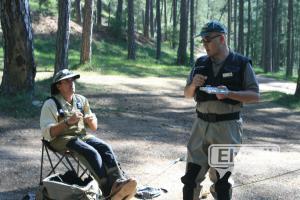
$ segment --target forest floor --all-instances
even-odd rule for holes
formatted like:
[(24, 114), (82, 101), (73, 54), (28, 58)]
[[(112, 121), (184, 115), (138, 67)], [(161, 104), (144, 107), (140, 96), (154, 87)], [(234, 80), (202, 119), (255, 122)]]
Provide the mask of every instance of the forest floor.
[[(82, 72), (78, 84), (78, 92), (86, 96), (89, 100), (92, 108), (98, 118), (98, 129), (94, 134), (111, 144), (124, 170), (130, 176), (135, 177), (140, 185), (148, 185), (167, 189), (168, 193), (160, 195), (157, 200), (182, 200), (180, 177), (184, 174), (185, 162), (171, 163), (176, 159), (186, 155), (186, 146), (193, 121), (196, 116), (194, 110), (195, 101), (183, 98), (184, 79), (147, 77), (143, 78), (116, 76), (102, 76), (95, 73)], [(279, 145), (281, 152), (267, 152), (261, 148), (244, 154), (238, 159), (233, 175), (235, 185), (233, 199), (300, 199), (299, 192), (300, 186), (300, 112), (283, 108), (269, 102), (262, 102), (258, 104), (250, 104), (245, 106), (243, 112), (244, 129), (243, 142), (248, 144)], [(20, 199), (29, 192), (33, 192), (38, 188), (41, 151), (41, 135), (39, 127), (39, 116), (26, 119), (18, 119), (6, 116), (0, 111), (0, 200)], [(283, 87), (285, 92), (292, 92), (295, 85), (291, 83), (276, 84), (275, 80), (259, 77), (261, 90), (279, 90)], [(52, 73), (37, 72), (37, 77), (42, 79), (46, 77), (50, 77)], [(204, 189), (208, 190), (210, 183), (207, 179), (204, 183)], [(206, 198), (211, 200), (211, 195)]]

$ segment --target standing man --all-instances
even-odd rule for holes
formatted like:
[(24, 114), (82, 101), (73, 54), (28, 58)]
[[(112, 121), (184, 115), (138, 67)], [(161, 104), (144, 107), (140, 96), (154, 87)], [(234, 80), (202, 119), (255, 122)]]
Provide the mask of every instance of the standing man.
[(66, 69), (56, 72), (51, 85), (51, 98), (46, 101), (42, 108), (40, 119), (40, 127), (41, 127), (44, 139), (48, 140), (52, 148), (59, 152), (64, 152), (68, 150), (74, 154), (80, 161), (80, 162), (86, 166), (98, 183), (104, 197), (111, 200), (129, 200), (135, 195), (137, 182), (133, 179), (125, 179), (122, 172), (119, 167), (114, 153), (110, 145), (109, 145), (102, 140), (90, 134), (87, 134), (86, 129), (88, 128), (93, 131), (96, 131), (97, 127), (97, 119), (94, 113), (91, 111), (88, 100), (83, 96), (75, 93), (75, 86), (74, 81), (81, 76)]
[[(231, 200), (232, 186), (228, 180), (231, 174), (229, 168), (220, 170), (212, 168), (208, 165), (208, 149), (211, 144), (241, 144), (242, 126), (242, 120), (240, 114), (243, 103), (259, 102), (259, 90), (258, 83), (253, 72), (250, 59), (239, 54), (232, 52), (227, 45), (227, 30), (219, 21), (210, 21), (203, 26), (199, 35), (203, 38), (201, 41), (207, 53), (207, 56), (200, 57), (196, 62), (188, 78), (184, 92), (185, 98), (194, 98), (197, 103), (196, 107), (197, 117), (193, 125), (190, 139), (187, 146), (187, 163), (185, 175), (180, 179), (184, 185), (183, 190), (183, 200), (198, 200), (202, 189), (201, 183), (205, 178), (206, 173), (209, 171), (209, 176), (214, 184), (210, 187), (211, 192), (215, 199), (222, 200)], [(200, 90), (200, 87), (211, 86), (223, 89), (223, 93), (213, 94)]]

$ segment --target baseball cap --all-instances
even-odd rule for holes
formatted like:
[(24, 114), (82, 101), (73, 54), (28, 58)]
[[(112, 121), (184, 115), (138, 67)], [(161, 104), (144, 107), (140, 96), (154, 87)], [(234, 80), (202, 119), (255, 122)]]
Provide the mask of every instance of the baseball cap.
[(198, 36), (204, 37), (208, 35), (209, 33), (214, 32), (224, 33), (227, 34), (227, 30), (225, 26), (218, 21), (216, 20), (212, 20), (207, 23), (201, 28), (201, 32), (197, 35), (194, 37), (200, 37)]
[(51, 86), (51, 95), (59, 94), (57, 93), (59, 92), (56, 86), (57, 83), (62, 80), (66, 79), (73, 78), (74, 80), (80, 78), (80, 75), (71, 71), (68, 69), (64, 69), (59, 71), (54, 75)]

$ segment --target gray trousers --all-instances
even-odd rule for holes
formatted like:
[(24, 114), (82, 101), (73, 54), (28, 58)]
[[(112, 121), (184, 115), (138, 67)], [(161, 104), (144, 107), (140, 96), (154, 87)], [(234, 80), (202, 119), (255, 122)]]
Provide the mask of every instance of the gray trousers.
[(206, 122), (201, 119), (197, 118), (194, 123), (191, 132), (191, 136), (188, 143), (187, 148), (188, 149), (187, 156), (187, 163), (194, 163), (202, 167), (200, 171), (195, 179), (196, 185), (194, 192), (194, 200), (198, 200), (199, 198), (202, 187), (201, 184), (205, 178), (207, 172), (209, 172), (209, 176), (210, 180), (214, 183), (211, 187), (211, 192), (213, 196), (216, 196), (215, 191), (215, 184), (218, 179), (217, 175), (216, 170), (208, 165), (208, 149), (211, 144), (241, 144), (242, 140), (241, 138), (242, 132), (242, 120), (235, 120), (215, 122)]

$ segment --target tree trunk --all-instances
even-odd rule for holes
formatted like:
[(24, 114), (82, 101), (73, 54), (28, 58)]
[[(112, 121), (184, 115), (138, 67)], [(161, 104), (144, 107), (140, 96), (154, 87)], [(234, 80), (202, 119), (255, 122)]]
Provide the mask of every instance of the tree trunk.
[(161, 55), (161, 22), (160, 5), (160, 0), (156, 0), (156, 17), (157, 31), (156, 48), (156, 59), (159, 60)]
[(278, 8), (279, 10), (278, 4), (278, 0), (274, 0), (273, 17), (272, 16), (273, 22), (272, 21), (273, 29), (272, 27), (273, 33), (272, 31), (273, 35), (272, 48), (273, 49), (272, 53), (273, 53), (272, 57), (273, 61), (272, 60), (273, 66), (273, 72), (278, 72), (279, 68), (278, 56), (279, 56), (278, 52), (279, 48), (279, 28), (279, 23), (280, 25), (278, 18)]
[(242, 54), (244, 54), (244, 11), (243, 13), (244, 9), (244, 2), (243, 0), (239, 0), (239, 23), (238, 40), (238, 52)]
[(11, 94), (13, 95), (23, 91), (28, 95), (32, 96), (34, 92), (34, 81), (36, 73), (36, 68), (34, 60), (32, 31), (29, 4), (28, 0), (0, 0), (1, 20), (1, 25), (3, 33), (4, 45), (3, 43), (4, 59), (4, 65), (2, 81), (0, 89), (3, 94)]
[(150, 0), (146, 0), (145, 11), (145, 18), (144, 29), (143, 33), (144, 31), (144, 36), (145, 38), (149, 38), (149, 32), (150, 16), (150, 5), (151, 1)]
[(179, 41), (179, 45), (177, 53), (177, 64), (182, 65), (186, 64), (187, 62), (187, 51), (186, 53), (187, 45), (187, 36), (188, 26), (187, 7), (187, 0), (181, 0), (180, 9), (180, 26)]
[(272, 19), (268, 16), (272, 16), (272, 0), (267, 0), (266, 3), (265, 13), (266, 17), (266, 22), (265, 27), (266, 27), (264, 35), (265, 35), (264, 40), (265, 40), (264, 53), (264, 71), (267, 72), (272, 72), (272, 34)]
[(190, 66), (193, 67), (194, 65), (194, 37), (195, 33), (194, 24), (194, 0), (190, 0)]
[(81, 51), (80, 64), (84, 64), (91, 61), (92, 50), (91, 46), (92, 42), (92, 35), (93, 19), (92, 21), (93, 15), (93, 0), (85, 0), (83, 25), (82, 32), (82, 40)]
[(128, 34), (128, 59), (130, 59), (135, 60), (136, 56), (135, 47), (135, 38), (134, 21), (134, 4), (133, 0), (128, 0)]
[(167, 23), (167, 5), (166, 0), (163, 0), (164, 6), (164, 41), (168, 40), (168, 36)]
[(234, 0), (234, 50), (237, 51), (237, 1), (239, 0)]
[(227, 40), (228, 46), (230, 46), (230, 42), (231, 30), (231, 26), (232, 10), (232, 0), (228, 0), (228, 26), (227, 24), (228, 31), (226, 32), (228, 32), (227, 36), (228, 34)]
[(247, 33), (247, 41), (246, 52), (246, 56), (250, 56), (250, 45), (252, 34), (251, 25), (252, 21), (251, 16), (251, 0), (248, 0), (248, 19), (247, 23), (248, 21), (247, 26), (248, 24)]
[(75, 0), (75, 7), (76, 17), (76, 21), (78, 24), (82, 24), (82, 12), (81, 1), (79, 0)]
[(172, 48), (175, 49), (177, 44), (177, 27), (176, 29), (177, 25), (177, 0), (173, 0), (173, 23), (172, 38)]
[(123, 4), (123, 0), (118, 0), (117, 8), (116, 13), (116, 17), (115, 21), (113, 25), (113, 34), (116, 36), (114, 37), (120, 38), (122, 34), (122, 20)]
[(154, 16), (153, 11), (154, 7), (153, 9), (154, 5), (153, 7), (154, 0), (150, 0), (150, 32), (152, 39), (154, 36)]
[(286, 79), (287, 78), (292, 76), (293, 69), (292, 62), (292, 48), (291, 50), (292, 44), (292, 33), (293, 15), (293, 0), (289, 0), (288, 3), (288, 14), (287, 31), (287, 56), (286, 54), (287, 60), (286, 75)]
[(300, 98), (300, 67), (299, 65), (298, 72), (298, 76), (296, 90), (294, 95)]
[(102, 25), (102, 0), (97, 0), (97, 24), (98, 30)]
[(69, 34), (70, 8), (70, 0), (59, 0), (58, 3), (59, 14), (58, 21), (58, 26), (56, 42), (56, 50), (55, 67), (54, 74), (60, 70), (63, 69), (67, 69), (68, 67), (68, 56), (69, 38)]

